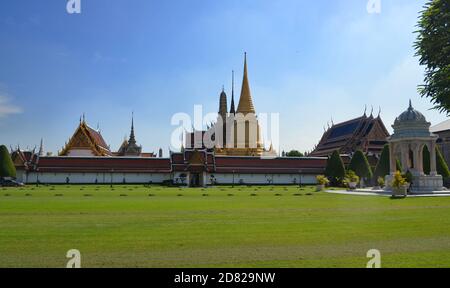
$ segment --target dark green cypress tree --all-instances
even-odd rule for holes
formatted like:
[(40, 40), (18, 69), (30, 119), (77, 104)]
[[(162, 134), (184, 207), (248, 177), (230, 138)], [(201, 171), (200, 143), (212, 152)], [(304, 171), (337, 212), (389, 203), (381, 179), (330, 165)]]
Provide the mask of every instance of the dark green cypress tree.
[(372, 179), (373, 175), (371, 167), (365, 154), (360, 150), (357, 150), (353, 156), (349, 166), (349, 170), (351, 170), (355, 172), (360, 178), (371, 179)]
[(441, 152), (440, 148), (436, 147), (437, 167), (437, 171), (439, 175), (443, 176), (443, 178), (447, 178), (450, 177), (450, 173), (449, 168)]
[(341, 185), (346, 173), (345, 166), (340, 155), (339, 151), (335, 151), (328, 160), (327, 162), (327, 166), (325, 172), (325, 176), (327, 176), (333, 186), (339, 186)]
[[(450, 177), (450, 173), (449, 168), (439, 148), (437, 146), (436, 149), (436, 167), (438, 174), (444, 176), (442, 177), (446, 178)], [(429, 150), (427, 146), (425, 146), (423, 152), (423, 161), (424, 173), (428, 175), (429, 175), (431, 171), (430, 162), (430, 154)]]
[(6, 146), (2, 145), (1, 147), (0, 145), (0, 177), (8, 178), (8, 177), (12, 178), (16, 178), (16, 170), (10, 154)]
[(389, 145), (385, 145), (377, 165), (375, 169), (374, 176), (375, 182), (380, 177), (384, 177), (390, 174), (390, 150)]

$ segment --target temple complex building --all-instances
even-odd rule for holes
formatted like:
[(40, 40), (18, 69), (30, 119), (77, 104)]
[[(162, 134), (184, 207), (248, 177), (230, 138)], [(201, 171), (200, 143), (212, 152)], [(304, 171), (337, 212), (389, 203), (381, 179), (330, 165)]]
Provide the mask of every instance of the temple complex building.
[[(224, 88), (220, 94), (217, 121), (204, 131), (195, 131), (187, 133), (180, 152), (171, 152), (167, 158), (163, 158), (162, 148), (158, 152), (159, 157), (152, 153), (143, 153), (136, 139), (134, 116), (131, 122), (131, 132), (129, 138), (126, 137), (117, 152), (113, 152), (98, 129), (91, 128), (83, 116), (75, 132), (57, 156), (44, 155), (43, 151), (35, 152), (12, 151), (19, 181), (29, 184), (35, 183), (52, 184), (135, 184), (168, 183), (193, 187), (213, 185), (275, 185), (316, 184), (316, 176), (324, 173), (327, 157), (292, 158), (278, 157), (272, 146), (267, 150), (262, 140), (261, 128), (253, 101), (248, 74), (247, 58), (245, 55), (242, 86), (239, 102), (235, 107), (234, 86), (234, 72), (231, 99), (231, 106), (228, 110), (228, 99)], [(205, 139), (211, 139), (211, 143), (205, 143)]]
[(176, 185), (186, 185), (192, 187), (203, 187), (213, 185), (293, 185), (297, 184), (311, 185), (316, 183), (316, 176), (324, 173), (327, 158), (272, 158), (233, 156), (216, 156), (214, 151), (204, 150), (186, 150), (182, 152), (172, 153), (169, 158), (121, 157), (108, 156), (94, 157), (40, 156), (34, 152), (13, 151), (13, 158), (17, 171), (17, 180), (27, 184), (151, 184), (172, 183)]
[[(234, 93), (234, 71), (233, 78), (231, 104), (230, 110), (228, 110), (228, 102), (227, 95), (223, 89), (219, 98), (219, 109), (217, 122), (206, 131), (197, 131), (187, 134), (185, 146), (186, 149), (201, 149), (207, 147), (214, 150), (216, 155), (225, 156), (251, 156), (255, 157), (264, 156), (276, 156), (276, 151), (270, 150), (266, 150), (262, 141), (261, 129), (252, 97), (248, 75), (247, 55), (245, 54), (243, 79), (239, 103), (236, 111)], [(204, 141), (205, 135), (211, 139), (213, 145), (207, 145)]]
[(342, 154), (351, 155), (358, 150), (362, 150), (365, 154), (378, 158), (387, 142), (387, 139), (390, 135), (379, 114), (376, 118), (372, 114), (369, 116), (365, 113), (361, 117), (337, 124), (334, 124), (326, 130), (319, 143), (311, 154), (314, 157), (327, 157), (337, 150)]
[(129, 139), (129, 140), (125, 139), (118, 151), (115, 155), (116, 156), (124, 156), (137, 157), (141, 157), (142, 155), (142, 147), (137, 145), (137, 142), (135, 137), (134, 124), (134, 114), (132, 118), (131, 131)]
[(102, 156), (113, 156), (109, 146), (106, 143), (100, 131), (92, 128), (87, 124), (84, 116), (83, 116), (78, 127), (73, 135), (59, 153), (58, 152), (59, 156), (77, 157)]
[(437, 143), (448, 165), (450, 166), (450, 119), (439, 124), (434, 126), (431, 128), (431, 132), (439, 136)]
[(72, 157), (141, 157), (150, 158), (157, 156), (153, 153), (142, 153), (142, 147), (137, 145), (134, 127), (134, 117), (132, 118), (131, 131), (129, 139), (125, 139), (117, 152), (112, 152), (109, 146), (104, 139), (99, 129), (95, 129), (89, 126), (86, 121), (85, 116), (83, 116), (78, 127), (73, 135), (58, 154), (59, 156)]

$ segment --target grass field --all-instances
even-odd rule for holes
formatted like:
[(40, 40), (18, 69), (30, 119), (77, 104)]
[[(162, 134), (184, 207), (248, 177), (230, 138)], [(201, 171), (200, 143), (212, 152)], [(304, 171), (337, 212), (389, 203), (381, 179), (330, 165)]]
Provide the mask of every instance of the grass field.
[(66, 253), (70, 248), (82, 251), (82, 267), (365, 267), (368, 260), (365, 255), (369, 249), (381, 250), (383, 267), (450, 267), (450, 198), (412, 198), (400, 200), (392, 200), (386, 197), (365, 197), (316, 193), (312, 187), (248, 187), (198, 189), (133, 186), (73, 186), (33, 187), (0, 189), (0, 267), (66, 267)]

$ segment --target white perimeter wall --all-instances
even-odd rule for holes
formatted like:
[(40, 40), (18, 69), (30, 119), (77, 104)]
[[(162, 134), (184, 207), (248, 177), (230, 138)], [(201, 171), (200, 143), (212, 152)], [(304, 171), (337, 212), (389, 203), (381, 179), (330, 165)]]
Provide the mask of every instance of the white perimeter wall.
[[(269, 184), (278, 185), (282, 185), (299, 184), (299, 179), (301, 176), (301, 183), (305, 185), (313, 185), (317, 184), (316, 177), (318, 175), (308, 175), (288, 174), (234, 174), (234, 184), (239, 184), (241, 179), (244, 184), (255, 185), (264, 185)], [(220, 174), (213, 173), (209, 174), (206, 174), (206, 178), (205, 181), (207, 185), (211, 185), (211, 176), (213, 175), (216, 180), (217, 185), (226, 185), (233, 184), (233, 174)], [(181, 178), (180, 177), (181, 174), (190, 174), (187, 172), (183, 173), (175, 173), (173, 179)], [(181, 184), (181, 181), (177, 182)]]
[[(301, 178), (301, 183), (307, 185), (317, 184), (316, 175), (311, 175), (285, 174), (234, 174), (234, 183), (237, 184), (241, 182), (241, 179), (244, 184), (263, 184), (280, 185), (299, 184), (299, 178)], [(223, 184), (233, 184), (233, 174), (208, 174), (207, 179), (207, 183), (210, 184), (211, 180), (211, 175), (214, 175), (218, 185)]]
[[(65, 184), (67, 176), (72, 184), (96, 184), (96, 178), (98, 184), (111, 184), (111, 173), (38, 173), (28, 173), (28, 180), (24, 171), (17, 171), (17, 179), (24, 183), (36, 183), (39, 178), (40, 183), (51, 184)], [(243, 184), (267, 185), (265, 184), (282, 185), (299, 184), (300, 175), (296, 174), (234, 174), (234, 184), (239, 184), (242, 179)], [(112, 183), (118, 184), (122, 184), (124, 179), (126, 183), (133, 184), (161, 183), (168, 180), (179, 178), (181, 174), (189, 174), (188, 172), (182, 173), (172, 173), (153, 174), (141, 173), (114, 173), (112, 179)], [(214, 175), (217, 185), (226, 184), (233, 184), (233, 174), (219, 174), (213, 173), (206, 175), (205, 181), (207, 185), (211, 185), (211, 176)], [(301, 183), (305, 185), (316, 185), (316, 175), (311, 175), (301, 175)]]
[(119, 184), (125, 183), (134, 184), (161, 183), (166, 180), (170, 180), (170, 173), (160, 174), (134, 173), (114, 173), (111, 180), (111, 173), (38, 173), (29, 173), (27, 182), (25, 174), (22, 177), (24, 183), (37, 183), (38, 179), (40, 183), (51, 184), (65, 184), (68, 177), (70, 180), (69, 184), (95, 184), (97, 179), (97, 184), (108, 184), (112, 183)]

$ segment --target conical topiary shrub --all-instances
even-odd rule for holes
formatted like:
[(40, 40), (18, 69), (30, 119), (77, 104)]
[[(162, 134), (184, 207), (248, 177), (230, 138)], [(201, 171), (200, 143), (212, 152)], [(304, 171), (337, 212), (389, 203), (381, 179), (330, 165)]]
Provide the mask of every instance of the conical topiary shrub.
[(381, 177), (383, 178), (388, 175), (390, 174), (390, 150), (389, 145), (385, 145), (377, 165), (375, 169), (374, 175), (374, 179), (376, 180)]
[(372, 170), (369, 163), (367, 158), (364, 153), (360, 150), (359, 150), (357, 151), (356, 151), (352, 158), (351, 162), (349, 166), (349, 170), (351, 170), (355, 172), (360, 178), (365, 179), (371, 179), (373, 176)]
[(330, 180), (332, 186), (338, 186), (342, 185), (342, 181), (344, 180), (346, 172), (344, 163), (343, 162), (339, 152), (335, 151), (328, 160), (325, 172), (325, 176)]
[(0, 145), (0, 177), (3, 178), (16, 178), (16, 170), (10, 154), (6, 146), (2, 145), (1, 147)]

